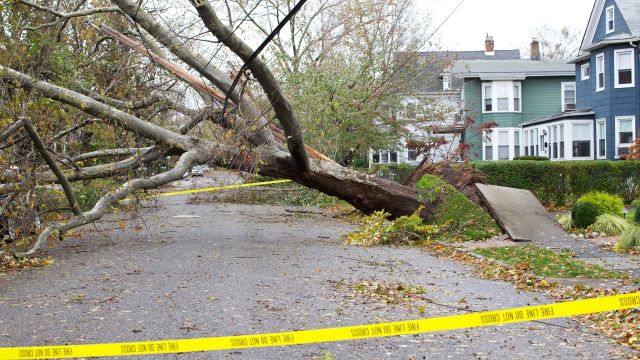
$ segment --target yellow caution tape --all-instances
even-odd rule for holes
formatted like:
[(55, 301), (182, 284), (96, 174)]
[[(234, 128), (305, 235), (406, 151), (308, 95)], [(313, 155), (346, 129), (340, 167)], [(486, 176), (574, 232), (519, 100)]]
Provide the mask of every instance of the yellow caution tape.
[(216, 187), (203, 188), (197, 189), (178, 191), (163, 193), (156, 195), (160, 197), (165, 197), (196, 193), (217, 191), (231, 189), (260, 186), (267, 185), (277, 184), (291, 182), (291, 180), (276, 180), (274, 181), (263, 182), (255, 183), (247, 183)]
[(580, 315), (608, 311), (640, 307), (640, 292), (629, 294), (510, 309), (436, 318), (374, 324), (358, 326), (248, 335), (190, 339), (99, 344), (55, 346), (0, 348), (0, 359), (24, 359), (65, 358), (123, 356), (181, 353), (249, 348), (283, 346), (385, 337), (497, 325)]

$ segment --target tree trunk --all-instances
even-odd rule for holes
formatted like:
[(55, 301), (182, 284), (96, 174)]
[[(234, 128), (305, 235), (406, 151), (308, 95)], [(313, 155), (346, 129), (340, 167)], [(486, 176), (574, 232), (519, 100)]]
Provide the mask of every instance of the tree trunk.
[(333, 162), (311, 159), (310, 164), (310, 172), (306, 174), (299, 172), (288, 154), (283, 152), (270, 158), (265, 166), (259, 170), (261, 174), (280, 178), (287, 178), (307, 187), (312, 188), (345, 201), (364, 213), (369, 214), (379, 210), (383, 210), (389, 213), (394, 218), (413, 214), (417, 212), (425, 219), (431, 217), (439, 199), (431, 200), (420, 191), (412, 187), (408, 187), (393, 181), (362, 173), (341, 166)]

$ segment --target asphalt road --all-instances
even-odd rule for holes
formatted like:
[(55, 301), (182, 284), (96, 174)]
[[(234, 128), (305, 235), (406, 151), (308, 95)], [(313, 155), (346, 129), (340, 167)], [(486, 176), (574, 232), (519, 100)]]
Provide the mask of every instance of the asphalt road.
[[(539, 294), (519, 291), (509, 284), (476, 279), (469, 268), (453, 262), (437, 259), (418, 249), (382, 247), (366, 248), (345, 246), (340, 236), (354, 227), (312, 209), (238, 205), (188, 205), (185, 197), (165, 198), (159, 209), (144, 209), (139, 219), (119, 221), (113, 216), (81, 229), (78, 236), (53, 245), (47, 252), (56, 262), (50, 267), (0, 274), (0, 346), (56, 345), (208, 337), (351, 325), (465, 313), (448, 306), (484, 310), (541, 304), (550, 301)], [(550, 325), (531, 323), (391, 338), (273, 348), (159, 356), (153, 358), (181, 359), (320, 359), (328, 352), (338, 359), (595, 359), (616, 358), (626, 350), (568, 319), (557, 319)], [(427, 291), (423, 296), (440, 305), (422, 299), (403, 305), (389, 305), (367, 296), (354, 295), (353, 285), (363, 281), (392, 282), (424, 286)], [(418, 306), (424, 306), (425, 314), (420, 316)]]

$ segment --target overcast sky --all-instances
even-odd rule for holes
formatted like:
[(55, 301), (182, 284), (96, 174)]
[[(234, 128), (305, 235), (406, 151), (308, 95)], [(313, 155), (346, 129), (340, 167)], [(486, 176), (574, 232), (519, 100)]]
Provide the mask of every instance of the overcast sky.
[[(494, 36), (496, 50), (511, 49), (520, 49), (530, 43), (532, 34), (535, 28), (545, 24), (558, 29), (566, 26), (577, 28), (581, 34), (585, 30), (594, 2), (593, 0), (466, 0), (436, 35), (439, 39), (442, 47), (447, 50), (482, 50), (484, 46), (484, 40), (487, 33)], [(440, 24), (457, 4), (460, 0), (415, 0), (423, 10), (432, 14), (432, 29)]]

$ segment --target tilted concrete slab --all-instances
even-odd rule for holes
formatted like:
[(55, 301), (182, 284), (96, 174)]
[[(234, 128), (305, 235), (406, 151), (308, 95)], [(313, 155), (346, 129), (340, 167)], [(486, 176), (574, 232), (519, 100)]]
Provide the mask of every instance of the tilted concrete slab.
[(480, 194), (501, 227), (514, 241), (535, 241), (546, 245), (559, 244), (566, 242), (574, 243), (574, 241), (557, 223), (546, 210), (541, 203), (530, 191), (526, 190), (490, 185), (476, 184)]

